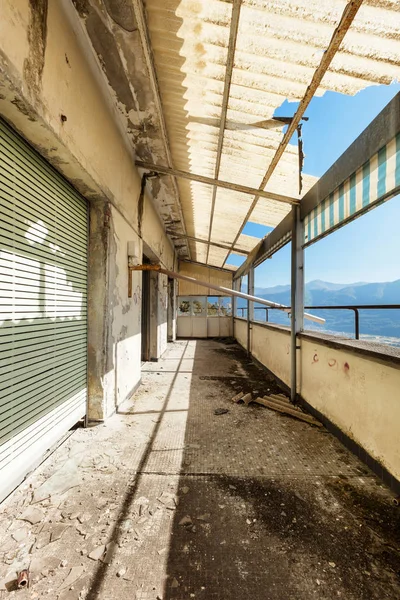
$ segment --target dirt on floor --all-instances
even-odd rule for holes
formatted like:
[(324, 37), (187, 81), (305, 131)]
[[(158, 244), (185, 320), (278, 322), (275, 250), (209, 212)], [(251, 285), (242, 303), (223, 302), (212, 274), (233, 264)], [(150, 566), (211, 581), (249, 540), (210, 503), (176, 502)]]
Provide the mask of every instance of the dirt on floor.
[[(257, 396), (280, 392), (275, 382), (251, 362), (239, 346), (228, 340), (194, 340), (171, 343), (161, 361), (143, 365), (142, 384), (135, 396), (104, 424), (85, 429), (79, 428), (1, 505), (0, 526), (1, 598), (72, 600), (84, 599), (183, 600), (194, 598), (208, 600), (304, 600), (315, 599), (375, 600), (400, 598), (400, 509), (394, 505), (391, 492), (328, 432), (253, 403), (248, 406), (231, 402), (239, 391)], [(16, 589), (16, 575), (29, 568), (29, 588)]]

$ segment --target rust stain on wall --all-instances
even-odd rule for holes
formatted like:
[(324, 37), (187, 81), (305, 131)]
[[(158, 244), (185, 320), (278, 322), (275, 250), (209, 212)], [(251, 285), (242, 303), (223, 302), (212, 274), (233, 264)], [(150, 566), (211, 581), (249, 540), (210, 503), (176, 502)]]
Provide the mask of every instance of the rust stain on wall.
[(31, 12), (31, 16), (28, 28), (29, 56), (25, 59), (23, 68), (24, 72), (24, 78), (30, 91), (37, 95), (40, 93), (43, 69), (44, 69), (46, 45), (47, 33), (48, 0), (29, 0)]

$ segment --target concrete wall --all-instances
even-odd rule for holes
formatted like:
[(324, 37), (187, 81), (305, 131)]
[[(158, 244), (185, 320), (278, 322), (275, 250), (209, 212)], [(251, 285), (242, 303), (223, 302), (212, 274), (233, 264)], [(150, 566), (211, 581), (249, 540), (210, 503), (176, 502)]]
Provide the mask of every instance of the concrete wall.
[(400, 481), (400, 446), (399, 441), (400, 419), (400, 361), (396, 363), (389, 355), (380, 359), (371, 354), (355, 352), (353, 348), (344, 346), (334, 348), (311, 338), (301, 340), (301, 394), (312, 406), (318, 410), (361, 446)]
[[(135, 240), (140, 258), (144, 239), (156, 259), (169, 269), (174, 267), (174, 252), (150, 199), (146, 196), (141, 223), (138, 208), (140, 178), (134, 164), (134, 152), (127, 139), (112, 97), (82, 29), (78, 16), (69, 0), (48, 1), (4, 0), (1, 4), (0, 33), (0, 114), (86, 197), (90, 204), (89, 290), (89, 417), (95, 419), (104, 419), (134, 390), (140, 379), (140, 349), (141, 273), (133, 274), (133, 297), (128, 299), (127, 242)], [(167, 344), (166, 310), (167, 290), (161, 277), (157, 285), (157, 309), (153, 315), (157, 328), (154, 355), (159, 356)]]
[(282, 328), (267, 328), (262, 326), (258, 326), (253, 323), (251, 327), (251, 353), (257, 360), (268, 367), (277, 377), (288, 385), (290, 385), (290, 333), (286, 330)]
[[(232, 289), (233, 276), (232, 272), (194, 264), (185, 262), (179, 262), (179, 273), (205, 282), (212, 283), (216, 285)], [(197, 295), (201, 296), (208, 295), (213, 296), (218, 295), (229, 295), (192, 283), (180, 280), (178, 280), (178, 295), (182, 296), (191, 295)]]
[[(326, 337), (303, 334), (301, 338), (301, 359), (298, 372), (298, 391), (302, 398), (326, 417), (345, 434), (388, 470), (396, 479), (400, 481), (400, 447), (399, 443), (400, 403), (400, 360), (385, 352), (385, 348), (378, 347), (375, 352), (353, 342), (340, 342)], [(290, 385), (290, 332), (281, 327), (272, 325), (267, 326), (253, 323), (251, 351), (253, 356), (288, 386)], [(247, 321), (235, 318), (235, 336), (242, 346), (246, 348), (247, 334)]]
[(243, 348), (247, 349), (247, 321), (242, 319), (239, 319), (235, 318), (234, 321), (234, 336), (239, 343)]

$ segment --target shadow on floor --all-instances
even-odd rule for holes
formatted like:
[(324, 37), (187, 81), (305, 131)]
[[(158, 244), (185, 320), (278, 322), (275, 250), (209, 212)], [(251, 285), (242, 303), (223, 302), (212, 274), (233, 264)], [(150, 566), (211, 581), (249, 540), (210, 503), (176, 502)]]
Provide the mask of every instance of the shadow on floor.
[[(399, 511), (390, 502), (390, 494), (368, 470), (327, 432), (278, 414), (257, 405), (246, 406), (233, 404), (231, 399), (240, 390), (258, 395), (279, 391), (274, 382), (247, 358), (239, 346), (205, 339), (170, 345), (170, 354), (157, 364), (144, 364), (144, 380), (147, 387), (125, 414), (139, 418), (154, 417), (155, 424), (119, 510), (110, 538), (115, 544), (116, 556), (126, 534), (124, 523), (131, 517), (135, 503), (147, 501), (146, 509), (153, 519), (142, 547), (131, 556), (134, 574), (121, 590), (138, 600), (185, 600), (190, 598), (254, 600), (323, 599), (369, 600), (400, 597)], [(87, 598), (113, 598), (112, 592), (103, 595), (103, 583), (107, 578), (107, 590), (117, 589), (117, 580), (110, 578), (107, 564), (100, 562)], [(163, 498), (168, 487), (174, 503), (166, 508)], [(215, 408), (227, 408), (227, 414), (215, 415)], [(142, 535), (136, 528), (133, 535)]]

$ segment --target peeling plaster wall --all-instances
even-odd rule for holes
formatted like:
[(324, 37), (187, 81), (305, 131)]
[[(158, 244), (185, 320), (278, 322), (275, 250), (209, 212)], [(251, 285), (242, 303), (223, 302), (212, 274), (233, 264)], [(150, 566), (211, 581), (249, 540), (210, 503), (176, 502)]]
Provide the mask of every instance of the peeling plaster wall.
[[(133, 391), (140, 381), (140, 349), (141, 273), (133, 273), (133, 298), (128, 300), (127, 242), (136, 242), (140, 257), (141, 241), (137, 233), (137, 206), (140, 190), (140, 178), (134, 164), (134, 153), (124, 135), (107, 88), (89, 46), (82, 35), (78, 16), (69, 0), (50, 2), (43, 0), (3, 0), (0, 9), (0, 114), (86, 197), (90, 204), (89, 290), (89, 418), (103, 420)], [(159, 217), (150, 199), (146, 195), (142, 225), (143, 237), (155, 258), (168, 268), (174, 267), (174, 250), (166, 237)], [(165, 350), (167, 336), (164, 325), (164, 317), (160, 309), (156, 341), (158, 352)], [(167, 290), (161, 287), (159, 303), (167, 301)]]

